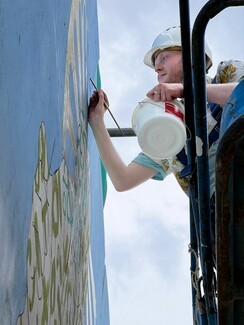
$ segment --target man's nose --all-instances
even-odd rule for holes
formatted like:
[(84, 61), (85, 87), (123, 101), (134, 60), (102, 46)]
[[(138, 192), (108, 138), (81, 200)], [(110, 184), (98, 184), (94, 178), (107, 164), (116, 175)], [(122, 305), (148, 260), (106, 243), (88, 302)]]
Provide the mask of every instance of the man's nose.
[(163, 69), (163, 64), (159, 62), (160, 63), (155, 63), (155, 68), (154, 66), (155, 72), (157, 72), (157, 73)]

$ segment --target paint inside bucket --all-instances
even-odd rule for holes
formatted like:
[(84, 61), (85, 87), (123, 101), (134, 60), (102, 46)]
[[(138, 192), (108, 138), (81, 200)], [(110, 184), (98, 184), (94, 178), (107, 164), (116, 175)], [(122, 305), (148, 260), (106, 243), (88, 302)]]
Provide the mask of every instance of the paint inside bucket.
[(132, 127), (137, 136), (139, 145), (144, 153), (149, 156), (156, 159), (165, 159), (173, 157), (181, 151), (185, 144), (186, 140), (186, 130), (184, 120), (184, 106), (180, 101), (176, 100), (169, 102), (155, 102), (147, 98), (140, 102), (135, 109), (132, 116)]

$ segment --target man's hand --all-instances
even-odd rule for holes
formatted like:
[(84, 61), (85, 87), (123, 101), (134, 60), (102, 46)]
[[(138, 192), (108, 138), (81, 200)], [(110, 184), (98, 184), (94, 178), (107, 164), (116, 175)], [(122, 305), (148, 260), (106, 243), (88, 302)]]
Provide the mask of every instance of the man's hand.
[(106, 110), (109, 105), (108, 99), (106, 94), (102, 91), (104, 90), (99, 89), (99, 90), (94, 91), (93, 95), (90, 98), (88, 109), (88, 118), (90, 125), (99, 121), (99, 120), (103, 120), (104, 115)]
[(153, 88), (146, 94), (148, 98), (149, 98), (155, 101), (156, 102), (163, 101), (161, 102), (166, 102), (166, 101), (170, 102), (177, 98), (183, 98), (183, 92), (184, 88), (182, 84), (180, 83), (160, 83)]

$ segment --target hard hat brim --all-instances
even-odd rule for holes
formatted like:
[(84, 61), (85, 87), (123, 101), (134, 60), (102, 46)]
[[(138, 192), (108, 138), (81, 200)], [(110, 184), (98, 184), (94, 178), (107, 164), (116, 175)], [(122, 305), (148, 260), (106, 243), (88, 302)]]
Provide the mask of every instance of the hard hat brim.
[(181, 44), (177, 45), (176, 43), (174, 46), (159, 46), (155, 47), (147, 52), (145, 56), (143, 61), (145, 65), (146, 65), (154, 69), (154, 62), (153, 58), (155, 53), (160, 50), (161, 51), (167, 50), (170, 51), (170, 50), (175, 51), (180, 51), (181, 49)]
[[(154, 41), (151, 48), (146, 54), (143, 61), (144, 61), (145, 65), (149, 66), (149, 67), (154, 69), (154, 53), (160, 50), (162, 51), (171, 49), (175, 51), (177, 46), (180, 50), (181, 48), (181, 39), (180, 26), (174, 26), (172, 27), (167, 29), (158, 35)], [(206, 70), (208, 71), (212, 64), (212, 54), (210, 49), (206, 41), (205, 40), (205, 44), (206, 66)]]

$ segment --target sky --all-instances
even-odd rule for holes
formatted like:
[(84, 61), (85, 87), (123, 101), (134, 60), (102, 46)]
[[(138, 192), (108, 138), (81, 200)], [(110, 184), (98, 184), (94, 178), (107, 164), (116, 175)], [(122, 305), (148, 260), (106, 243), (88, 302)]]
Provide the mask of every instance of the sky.
[[(190, 256), (188, 252), (189, 238), (189, 218), (188, 199), (179, 187), (174, 177), (170, 175), (163, 182), (151, 180), (127, 192), (120, 193), (116, 192), (108, 177), (108, 191), (104, 210), (106, 262), (107, 269), (111, 325), (159, 325), (192, 324), (192, 313), (190, 271)], [(152, 0), (98, 0), (98, 9), (100, 52), (100, 68), (103, 88), (109, 97), (110, 107), (120, 127), (131, 127), (131, 116), (138, 102), (145, 98), (148, 91), (156, 85), (156, 75), (154, 71), (143, 64), (144, 55), (150, 48), (157, 35), (166, 28), (180, 24), (178, 1)], [(233, 7), (226, 9), (209, 22), (206, 31), (206, 38), (213, 54), (213, 66), (208, 74), (213, 77), (219, 61), (233, 59), (244, 60), (244, 48), (243, 27), (244, 7)], [(135, 137), (130, 138), (112, 138), (114, 145), (124, 161), (127, 165), (141, 150)], [(199, 11), (207, 1), (190, 1), (192, 26)], [(106, 119), (107, 128), (116, 127), (108, 113)]]

